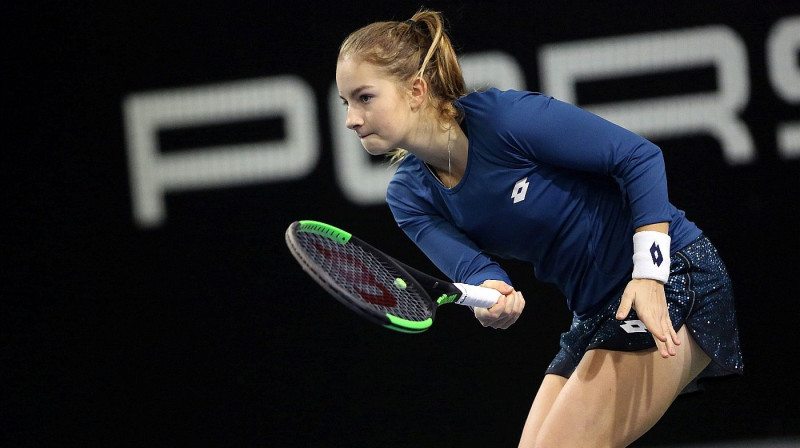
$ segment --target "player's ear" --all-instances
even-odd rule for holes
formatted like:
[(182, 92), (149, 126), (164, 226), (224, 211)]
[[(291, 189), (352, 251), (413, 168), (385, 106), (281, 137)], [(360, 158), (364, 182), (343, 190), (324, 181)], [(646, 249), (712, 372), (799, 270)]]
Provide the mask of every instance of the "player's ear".
[(409, 103), (412, 109), (416, 109), (420, 107), (424, 102), (427, 98), (428, 94), (428, 85), (425, 79), (416, 75), (411, 81), (409, 93)]

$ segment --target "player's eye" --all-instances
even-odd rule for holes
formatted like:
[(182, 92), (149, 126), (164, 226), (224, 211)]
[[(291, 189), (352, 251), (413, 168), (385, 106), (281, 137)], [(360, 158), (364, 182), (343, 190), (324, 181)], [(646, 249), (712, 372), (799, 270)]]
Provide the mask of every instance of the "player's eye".
[(372, 95), (364, 94), (359, 96), (359, 98), (362, 103), (368, 103), (371, 99), (373, 97)]

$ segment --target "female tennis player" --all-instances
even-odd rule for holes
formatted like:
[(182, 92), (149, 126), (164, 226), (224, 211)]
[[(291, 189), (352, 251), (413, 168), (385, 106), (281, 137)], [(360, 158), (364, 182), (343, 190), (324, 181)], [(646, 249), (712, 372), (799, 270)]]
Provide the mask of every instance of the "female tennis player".
[(354, 32), (341, 45), (336, 68), (336, 85), (347, 109), (346, 127), (355, 131), (369, 154), (389, 154), (399, 166), (387, 190), (387, 201), (399, 226), (451, 280), (496, 288), (503, 296), (491, 309), (475, 308), (473, 313), (483, 326), (505, 329), (518, 320), (526, 301), (492, 256), (532, 262), (538, 279), (558, 285), (575, 317), (570, 328), (561, 335), (559, 352), (548, 368), (525, 423), (520, 447), (555, 447), (628, 446), (657, 422), (674, 399), (700, 377), (742, 373), (742, 363), (731, 285), (726, 269), (710, 240), (668, 200), (664, 162), (660, 149), (648, 140), (581, 109), (539, 93), (495, 90), (468, 93), (440, 12), (421, 10), (406, 22), (376, 22)]

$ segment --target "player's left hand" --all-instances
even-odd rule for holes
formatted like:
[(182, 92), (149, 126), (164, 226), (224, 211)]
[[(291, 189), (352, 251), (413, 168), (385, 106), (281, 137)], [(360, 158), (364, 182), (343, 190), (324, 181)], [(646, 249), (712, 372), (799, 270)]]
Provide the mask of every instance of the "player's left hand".
[(663, 284), (655, 280), (645, 279), (632, 279), (625, 288), (616, 316), (619, 321), (626, 318), (631, 309), (635, 310), (640, 320), (652, 335), (663, 358), (668, 358), (676, 355), (675, 346), (681, 343), (679, 337), (674, 329), (669, 315), (664, 288)]

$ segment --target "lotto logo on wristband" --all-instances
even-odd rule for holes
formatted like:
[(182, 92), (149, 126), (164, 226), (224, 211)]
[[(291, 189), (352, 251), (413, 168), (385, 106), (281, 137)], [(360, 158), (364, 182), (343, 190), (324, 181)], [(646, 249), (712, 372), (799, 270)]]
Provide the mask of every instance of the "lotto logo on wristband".
[(671, 239), (668, 234), (655, 231), (641, 231), (635, 233), (633, 237), (634, 249), (632, 278), (637, 279), (652, 279), (665, 283), (669, 280), (670, 266), (670, 259), (669, 259)]
[(664, 260), (664, 258), (661, 251), (659, 246), (654, 242), (650, 248), (650, 252), (653, 262), (655, 265), (660, 267), (662, 263)]

